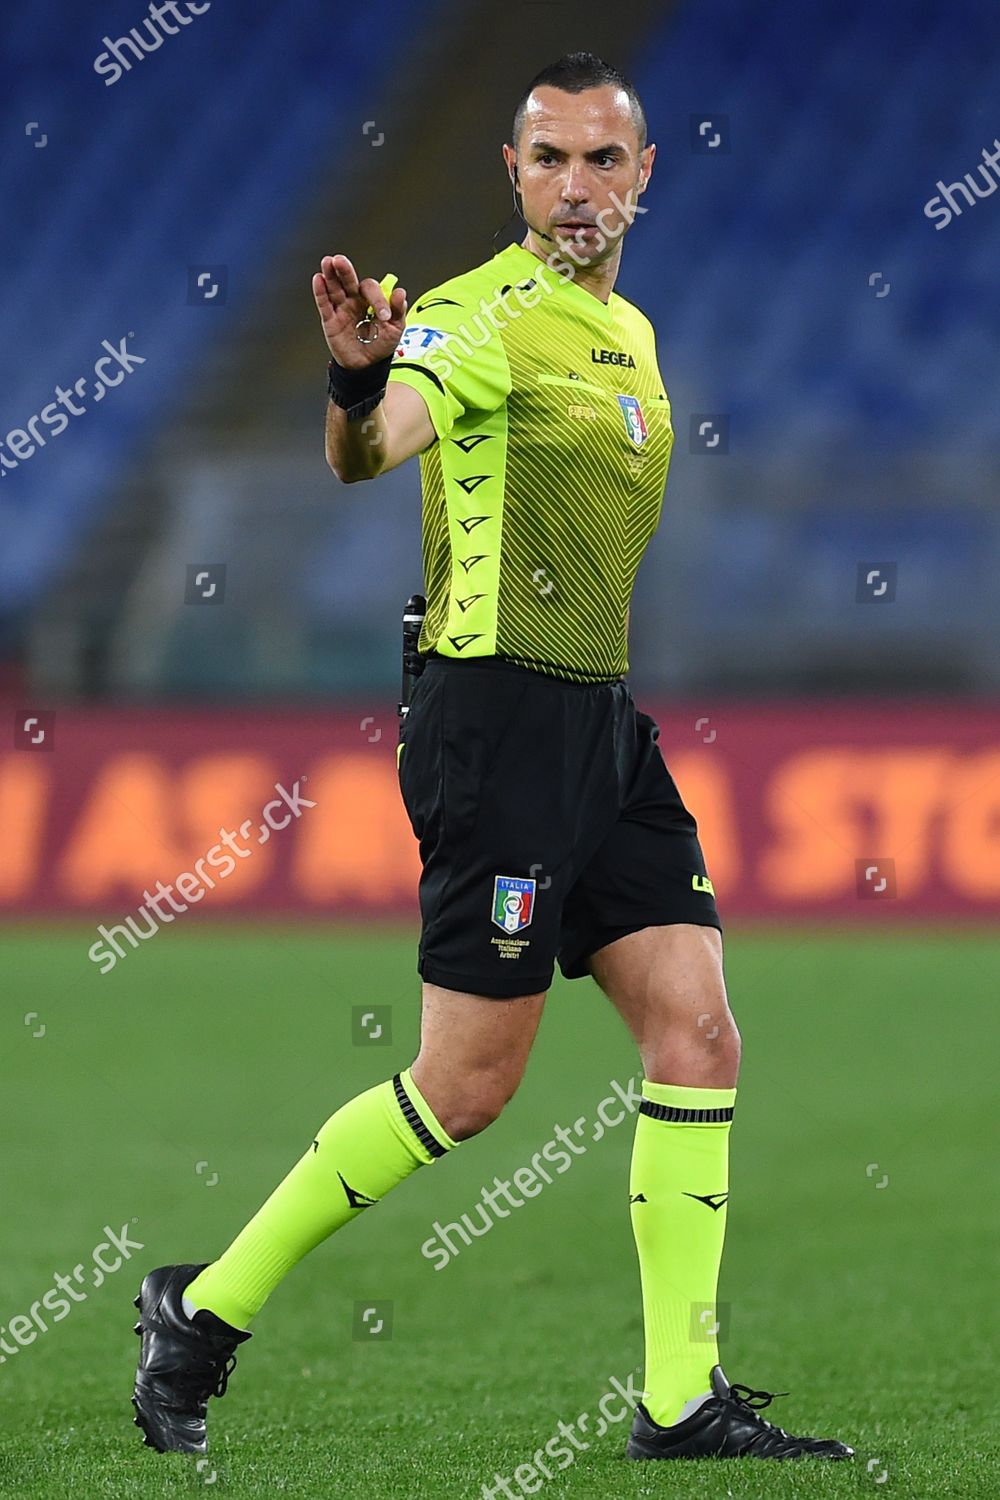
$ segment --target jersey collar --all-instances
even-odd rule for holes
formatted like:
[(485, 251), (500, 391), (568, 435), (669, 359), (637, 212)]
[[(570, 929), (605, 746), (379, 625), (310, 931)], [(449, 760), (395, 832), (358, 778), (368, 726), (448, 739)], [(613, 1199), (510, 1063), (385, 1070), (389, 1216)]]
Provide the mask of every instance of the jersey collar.
[(513, 274), (529, 273), (553, 289), (559, 290), (581, 311), (603, 322), (612, 322), (614, 294), (606, 305), (574, 281), (570, 281), (553, 270), (543, 261), (519, 244), (511, 244), (497, 256), (498, 260), (507, 258), (514, 268)]

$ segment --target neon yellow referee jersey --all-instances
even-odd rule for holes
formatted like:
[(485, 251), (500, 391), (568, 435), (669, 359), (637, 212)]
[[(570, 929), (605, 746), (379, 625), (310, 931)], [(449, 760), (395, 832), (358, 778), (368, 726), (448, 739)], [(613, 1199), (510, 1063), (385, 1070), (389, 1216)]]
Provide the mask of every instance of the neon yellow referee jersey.
[(498, 656), (552, 676), (584, 682), (614, 681), (627, 671), (627, 613), (638, 565), (658, 523), (673, 441), (670, 406), (658, 369), (652, 325), (636, 307), (614, 292), (606, 304), (520, 246), (514, 244), (487, 262), (426, 292), (413, 306), (389, 378), (410, 385), (424, 396), (438, 440), (421, 455), (423, 568), (428, 608), (418, 647), (454, 658)]

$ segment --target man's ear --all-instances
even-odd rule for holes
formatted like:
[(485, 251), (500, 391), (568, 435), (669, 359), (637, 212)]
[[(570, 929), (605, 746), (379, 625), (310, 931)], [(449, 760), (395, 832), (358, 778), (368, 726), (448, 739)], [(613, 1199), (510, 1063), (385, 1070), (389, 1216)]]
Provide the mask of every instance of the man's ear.
[(656, 144), (651, 144), (642, 151), (640, 159), (640, 175), (637, 190), (640, 194), (645, 191), (651, 176), (656, 152)]
[(509, 178), (516, 190), (518, 186), (518, 174), (517, 157), (514, 148), (506, 144), (503, 149), (503, 153)]

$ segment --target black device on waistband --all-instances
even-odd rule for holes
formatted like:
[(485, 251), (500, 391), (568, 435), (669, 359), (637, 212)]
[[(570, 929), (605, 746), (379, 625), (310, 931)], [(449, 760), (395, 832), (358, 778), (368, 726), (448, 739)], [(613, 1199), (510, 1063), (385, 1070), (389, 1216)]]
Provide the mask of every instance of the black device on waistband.
[(402, 618), (402, 675), (401, 700), (398, 705), (398, 712), (401, 723), (407, 714), (415, 685), (425, 666), (425, 659), (418, 650), (418, 642), (426, 610), (426, 600), (423, 595), (415, 594), (408, 599)]

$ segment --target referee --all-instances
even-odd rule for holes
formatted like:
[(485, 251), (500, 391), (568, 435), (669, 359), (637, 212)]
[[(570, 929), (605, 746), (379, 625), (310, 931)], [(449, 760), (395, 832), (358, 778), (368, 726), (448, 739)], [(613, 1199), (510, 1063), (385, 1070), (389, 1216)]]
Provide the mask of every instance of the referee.
[(236, 1348), (271, 1291), (305, 1254), (415, 1171), (489, 1126), (519, 1087), (557, 961), (565, 978), (594, 977), (635, 1037), (644, 1073), (632, 1159), (629, 1201), (641, 1275), (646, 1354), (644, 1400), (636, 1408), (627, 1454), (631, 1458), (851, 1456), (838, 1441), (793, 1437), (760, 1416), (772, 1394), (729, 1383), (718, 1362), (714, 1314), (728, 1200), (728, 1143), (741, 1045), (723, 979), (721, 925), (693, 819), (659, 754), (657, 724), (636, 707), (626, 681), (628, 608), (638, 564), (658, 522), (674, 434), (649, 320), (615, 290), (624, 240), (655, 164), (641, 101), (625, 77), (591, 54), (574, 53), (543, 70), (521, 98), (503, 156), (527, 232), (522, 242), (430, 290), (409, 310), (406, 292), (358, 275), (347, 256), (324, 256), (312, 286), (330, 353), (326, 459), (345, 484), (370, 479), (420, 454), (426, 613), (418, 647), (426, 660), (402, 728), (398, 770), (403, 801), (421, 849), (421, 1050), (410, 1068), (341, 1106), (236, 1241), (213, 1264), (164, 1267), (146, 1276), (137, 1301), (143, 1344), (133, 1404), (150, 1446), (203, 1451), (207, 1396), (224, 1392)]

